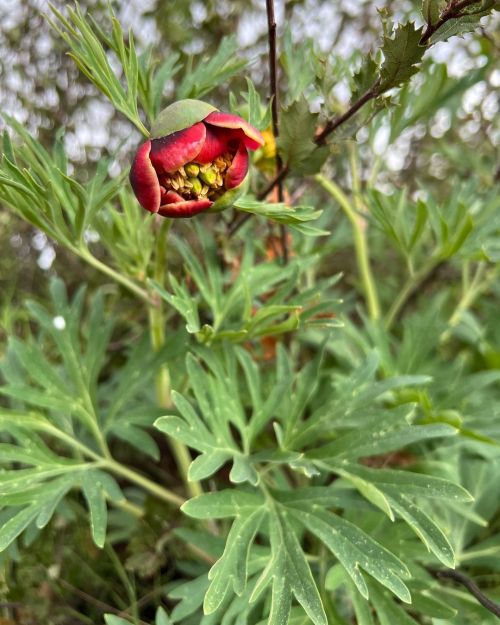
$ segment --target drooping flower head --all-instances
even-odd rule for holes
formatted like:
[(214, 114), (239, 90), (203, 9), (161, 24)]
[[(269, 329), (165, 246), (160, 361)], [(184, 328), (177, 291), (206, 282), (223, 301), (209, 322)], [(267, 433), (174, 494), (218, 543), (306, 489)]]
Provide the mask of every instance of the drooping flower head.
[(140, 204), (148, 211), (168, 217), (189, 217), (212, 208), (222, 208), (227, 202), (227, 192), (240, 188), (247, 175), (249, 161), (248, 150), (257, 150), (265, 141), (258, 130), (238, 116), (221, 112), (205, 102), (187, 99), (176, 102), (162, 111), (152, 126), (151, 139), (140, 146), (134, 159), (130, 174), (131, 185)]

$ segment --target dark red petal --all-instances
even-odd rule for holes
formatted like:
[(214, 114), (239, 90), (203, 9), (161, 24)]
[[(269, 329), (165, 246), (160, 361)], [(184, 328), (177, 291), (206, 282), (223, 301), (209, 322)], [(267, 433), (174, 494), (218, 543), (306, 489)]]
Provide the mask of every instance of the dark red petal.
[(137, 152), (132, 165), (130, 173), (130, 179), (131, 185), (138, 200), (142, 207), (153, 213), (157, 213), (160, 206), (160, 187), (157, 175), (150, 159), (151, 141), (148, 141), (141, 145)]
[(227, 130), (206, 126), (206, 135), (205, 142), (201, 150), (195, 158), (196, 162), (203, 164), (209, 163), (228, 150), (227, 142), (229, 138)]
[(179, 194), (172, 190), (170, 190), (165, 193), (162, 194), (161, 203), (163, 205), (175, 203), (184, 202), (185, 201), (183, 197)]
[(150, 157), (154, 167), (159, 173), (164, 172), (172, 173), (176, 171), (183, 165), (191, 161), (197, 156), (205, 141), (206, 131), (206, 126), (202, 123), (198, 123), (190, 127), (161, 138), (151, 140), (151, 152)]
[(159, 210), (159, 214), (166, 217), (179, 218), (188, 218), (206, 210), (212, 206), (213, 202), (207, 199), (201, 200), (192, 200), (173, 203), (161, 206)]
[(219, 127), (231, 129), (238, 129), (242, 131), (244, 136), (243, 141), (248, 149), (255, 150), (262, 146), (265, 142), (263, 137), (259, 131), (242, 118), (238, 116), (226, 113), (216, 111), (211, 113), (204, 119), (204, 123), (210, 124)]
[(246, 147), (242, 144), (240, 144), (231, 164), (226, 173), (225, 178), (225, 185), (226, 189), (231, 189), (240, 185), (246, 176), (248, 171), (249, 158)]

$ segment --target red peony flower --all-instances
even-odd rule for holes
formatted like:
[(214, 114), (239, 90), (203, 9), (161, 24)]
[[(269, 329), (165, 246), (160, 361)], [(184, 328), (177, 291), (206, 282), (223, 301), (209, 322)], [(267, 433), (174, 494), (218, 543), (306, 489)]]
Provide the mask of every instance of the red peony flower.
[(134, 159), (130, 174), (131, 185), (140, 204), (148, 211), (168, 217), (190, 217), (203, 211), (225, 207), (234, 195), (226, 193), (240, 188), (247, 175), (249, 159), (248, 150), (255, 150), (265, 143), (260, 132), (240, 117), (219, 111), (209, 104), (195, 100), (181, 100), (164, 109), (152, 126), (151, 139), (140, 146)]

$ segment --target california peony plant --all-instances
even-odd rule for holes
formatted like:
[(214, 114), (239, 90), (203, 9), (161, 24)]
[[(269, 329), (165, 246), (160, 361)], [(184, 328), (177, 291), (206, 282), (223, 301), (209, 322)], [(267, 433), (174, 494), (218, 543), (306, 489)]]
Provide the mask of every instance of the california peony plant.
[[(146, 16), (165, 34), (168, 16), (184, 15), (173, 37), (157, 43), (123, 32), (114, 14), (106, 28), (100, 12), (105, 3), (85, 0), (61, 12), (51, 5), (54, 25), (83, 73), (126, 121), (107, 125), (115, 145), (123, 145), (136, 128), (143, 136), (129, 175), (130, 155), (114, 154), (84, 163), (65, 151), (72, 137), (53, 131), (53, 118), (36, 137), (27, 129), (44, 117), (43, 98), (28, 98), (36, 113), (21, 120), (4, 115), (0, 170), (0, 222), (3, 270), (0, 285), (0, 437), (0, 625), (438, 625), (498, 625), (500, 430), (500, 235), (494, 119), (495, 37), (478, 35), (494, 0), (423, 0), (419, 16), (414, 2), (326, 2), (303, 0), (285, 3), (291, 34), (275, 19), (273, 1), (207, 3), (205, 29), (189, 29), (190, 10), (203, 2), (163, 2)], [(213, 31), (224, 32), (240, 19), (236, 6), (248, 15), (267, 11), (269, 32), (240, 55), (236, 38), (223, 39), (215, 50)], [(476, 48), (458, 39), (465, 75), (453, 78), (445, 65), (423, 56), (433, 44), (474, 29)], [(39, 269), (33, 255), (41, 238), (57, 256), (49, 273)], [(323, 56), (305, 35), (310, 26), (339, 41)], [(178, 34), (205, 43), (201, 57), (185, 58)], [(379, 44), (370, 55), (344, 43), (356, 24), (365, 51)], [(13, 21), (23, 43), (28, 34), (15, 22), (28, 0), (21, 0)], [(106, 3), (126, 7), (129, 18), (141, 3)], [(59, 119), (72, 119), (62, 97)], [(339, 24), (314, 22), (330, 12)], [(197, 99), (206, 97), (232, 114)], [(402, 21), (391, 23), (391, 5)], [(374, 27), (377, 7), (383, 24)]]

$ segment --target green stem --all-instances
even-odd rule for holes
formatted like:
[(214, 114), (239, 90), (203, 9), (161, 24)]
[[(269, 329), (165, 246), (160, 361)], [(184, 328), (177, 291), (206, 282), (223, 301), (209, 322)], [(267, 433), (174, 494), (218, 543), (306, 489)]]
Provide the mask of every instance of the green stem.
[(468, 309), (475, 299), (485, 286), (483, 279), (486, 269), (486, 263), (480, 262), (477, 267), (476, 271), (472, 280), (468, 283), (458, 304), (454, 312), (449, 321), (449, 325), (452, 327), (456, 326), (459, 322), (463, 312)]
[(357, 214), (347, 197), (337, 184), (332, 181), (327, 180), (323, 175), (317, 174), (315, 179), (338, 203), (351, 223), (353, 233), (355, 250), (358, 269), (362, 284), (370, 318), (377, 321), (380, 317), (380, 307), (375, 283), (370, 264), (367, 240), (363, 226), (363, 222)]
[[(203, 493), (200, 483), (196, 481), (189, 481), (188, 472), (192, 459), (186, 446), (173, 438), (169, 438), (169, 443), (177, 465), (186, 488), (192, 498)], [(171, 219), (164, 219), (157, 234), (153, 275), (154, 280), (160, 285), (164, 285), (167, 260), (167, 239), (171, 224)], [(156, 351), (160, 351), (165, 344), (165, 329), (164, 306), (163, 300), (159, 300), (149, 307), (149, 316), (152, 348)], [(167, 365), (163, 364), (158, 370), (155, 380), (156, 395), (158, 406), (169, 409), (172, 407), (170, 374)]]
[(112, 505), (119, 509), (127, 512), (131, 515), (138, 519), (140, 519), (144, 516), (145, 512), (140, 506), (138, 506), (127, 500), (121, 501), (111, 501)]
[(134, 585), (132, 584), (124, 567), (120, 559), (113, 548), (109, 543), (106, 543), (104, 547), (115, 569), (117, 574), (121, 581), (125, 589), (128, 596), (128, 601), (130, 606), (128, 609), (131, 611), (133, 620), (135, 625), (139, 622), (139, 614), (137, 597)]
[(435, 268), (441, 261), (438, 257), (431, 257), (423, 267), (412, 275), (393, 302), (386, 317), (385, 326), (386, 330), (390, 329), (395, 321), (399, 313), (409, 298), (419, 286)]
[(137, 117), (133, 116), (135, 117), (130, 116), (129, 118), (134, 124), (137, 128), (146, 138), (150, 138), (150, 133), (139, 118), (137, 115)]
[(442, 343), (447, 341), (451, 337), (452, 329), (458, 325), (464, 312), (469, 309), (479, 295), (488, 288), (490, 283), (496, 276), (495, 270), (485, 275), (486, 271), (486, 263), (480, 262), (472, 279), (473, 280), (469, 280), (469, 265), (465, 264), (464, 268), (463, 283), (463, 294), (448, 322), (448, 327), (441, 335), (440, 340)]
[(101, 468), (106, 468), (112, 472), (123, 477), (140, 486), (152, 494), (163, 500), (173, 503), (178, 506), (182, 505), (186, 501), (182, 497), (166, 489), (145, 477), (119, 463), (111, 458), (104, 458), (74, 438), (50, 424), (44, 424), (40, 429), (57, 438), (97, 462)]
[(89, 264), (129, 290), (141, 299), (151, 304), (152, 301), (147, 291), (125, 276), (121, 274), (92, 255), (90, 251), (85, 247), (81, 247), (79, 248), (74, 248), (73, 251)]
[[(167, 249), (167, 238), (171, 223), (170, 219), (163, 220), (159, 230), (156, 235), (156, 244), (154, 261), (153, 278), (158, 284), (163, 285), (165, 278), (165, 273)], [(149, 308), (149, 316), (151, 339), (152, 345), (155, 351), (160, 351), (163, 347), (165, 343), (165, 322), (164, 315), (163, 302), (159, 297), (157, 302)], [(168, 408), (172, 407), (170, 378), (168, 366), (164, 363), (159, 369), (156, 375), (155, 381), (157, 402), (162, 407)]]
[(167, 502), (180, 506), (186, 502), (184, 498), (176, 494), (127, 467), (113, 460), (105, 460), (103, 466), (117, 475), (119, 475), (140, 486), (150, 493)]
[(100, 427), (94, 408), (93, 403), (87, 388), (84, 384), (80, 384), (80, 389), (81, 397), (85, 400), (86, 406), (79, 404), (75, 404), (75, 412), (77, 412), (81, 415), (96, 441), (105, 457), (109, 458), (111, 455), (106, 438)]
[(99, 462), (103, 460), (101, 456), (85, 445), (79, 442), (77, 438), (65, 433), (65, 432), (48, 423), (40, 426), (39, 429), (64, 442), (69, 446), (86, 456), (94, 460)]

